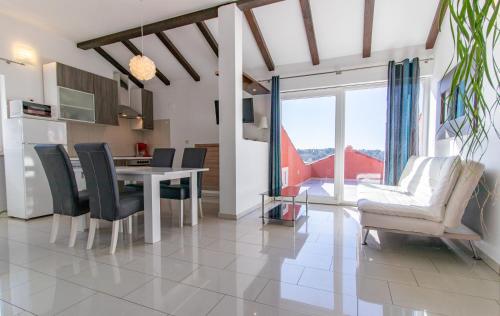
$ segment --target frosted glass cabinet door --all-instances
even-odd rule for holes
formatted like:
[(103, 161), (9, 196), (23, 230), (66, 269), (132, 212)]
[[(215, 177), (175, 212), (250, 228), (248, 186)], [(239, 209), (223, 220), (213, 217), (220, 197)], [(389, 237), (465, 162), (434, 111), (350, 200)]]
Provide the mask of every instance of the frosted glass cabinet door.
[(94, 94), (71, 89), (63, 87), (58, 87), (59, 91), (60, 117), (62, 119), (76, 120), (80, 121), (91, 122), (95, 122), (95, 105)]

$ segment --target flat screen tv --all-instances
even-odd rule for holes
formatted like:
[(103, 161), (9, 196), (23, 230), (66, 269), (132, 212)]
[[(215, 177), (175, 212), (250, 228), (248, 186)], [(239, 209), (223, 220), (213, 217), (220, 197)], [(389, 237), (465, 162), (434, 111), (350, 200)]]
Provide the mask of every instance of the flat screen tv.
[[(242, 100), (242, 109), (243, 123), (254, 123), (253, 98), (246, 98)], [(215, 102), (215, 106), (216, 122), (218, 126), (219, 124), (219, 102), (217, 99)]]

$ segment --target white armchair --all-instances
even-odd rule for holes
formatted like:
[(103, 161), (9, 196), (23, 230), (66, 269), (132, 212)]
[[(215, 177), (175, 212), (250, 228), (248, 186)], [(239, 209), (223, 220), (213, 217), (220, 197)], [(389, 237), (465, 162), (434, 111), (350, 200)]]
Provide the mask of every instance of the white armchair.
[(468, 240), (474, 254), (474, 258), (478, 258), (472, 240), (479, 240), (480, 236), (460, 223), (467, 205), (484, 171), (484, 166), (477, 162), (470, 162), (462, 163), (459, 157), (413, 157), (409, 159), (397, 186), (390, 186), (370, 184), (359, 184), (358, 189), (358, 208), (361, 214), (361, 224), (365, 231), (362, 245), (365, 245), (370, 230), (386, 230), (399, 233), (429, 235), (447, 238)]

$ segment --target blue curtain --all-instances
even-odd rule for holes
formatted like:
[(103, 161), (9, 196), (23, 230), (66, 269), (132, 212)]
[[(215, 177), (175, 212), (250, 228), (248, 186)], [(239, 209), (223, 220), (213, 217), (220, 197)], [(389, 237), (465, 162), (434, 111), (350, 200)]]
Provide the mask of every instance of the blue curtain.
[(392, 185), (396, 185), (408, 160), (411, 155), (416, 155), (418, 150), (418, 107), (419, 85), (419, 61), (417, 57), (410, 61), (406, 59), (400, 63), (389, 61), (388, 73), (387, 110), (386, 137), (385, 164), (385, 184)]
[(269, 196), (280, 196), (282, 183), (281, 178), (281, 114), (280, 91), (280, 83), (279, 76), (272, 76), (271, 106), (270, 133), (269, 160)]

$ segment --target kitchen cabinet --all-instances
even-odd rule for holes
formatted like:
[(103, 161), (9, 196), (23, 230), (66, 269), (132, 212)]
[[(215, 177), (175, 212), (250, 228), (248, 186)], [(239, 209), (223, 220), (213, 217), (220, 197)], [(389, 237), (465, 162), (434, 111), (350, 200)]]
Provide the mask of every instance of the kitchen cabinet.
[(118, 125), (118, 85), (116, 81), (87, 72), (70, 66), (55, 62), (43, 64), (43, 71), (45, 103), (53, 107), (53, 117), (58, 119), (71, 120), (109, 125)]
[(153, 115), (153, 93), (150, 91), (142, 89), (143, 90), (142, 97), (142, 115), (143, 129), (146, 129), (153, 130), (154, 126)]
[(110, 79), (95, 75), (94, 75), (94, 87), (93, 89), (95, 101), (95, 123), (101, 124), (112, 125), (119, 125), (118, 120), (118, 90), (116, 81)]
[(153, 105), (153, 94), (151, 91), (144, 89), (131, 89), (131, 107), (141, 114), (142, 118), (133, 123), (132, 128), (140, 130), (154, 130)]
[(89, 93), (93, 93), (94, 87), (94, 75), (91, 73), (69, 66), (60, 63), (56, 63), (57, 79), (57, 86), (59, 86), (71, 89)]

